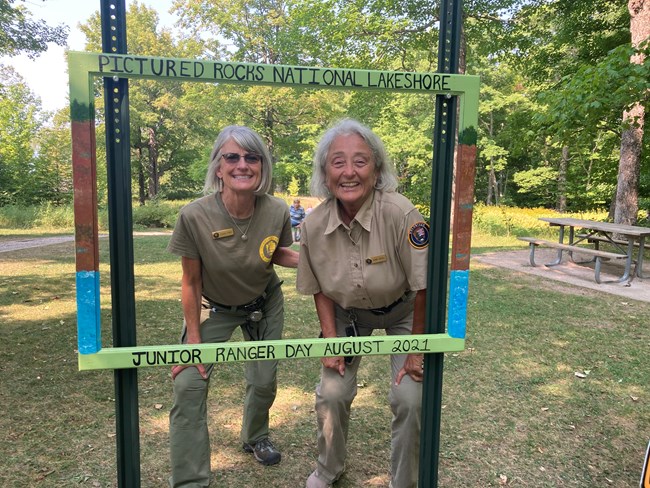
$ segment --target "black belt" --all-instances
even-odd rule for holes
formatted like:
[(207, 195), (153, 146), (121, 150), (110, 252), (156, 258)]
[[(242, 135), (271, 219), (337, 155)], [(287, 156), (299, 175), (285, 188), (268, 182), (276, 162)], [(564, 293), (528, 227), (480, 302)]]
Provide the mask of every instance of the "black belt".
[(231, 311), (231, 312), (240, 311), (250, 312), (261, 309), (264, 303), (265, 296), (261, 295), (252, 301), (248, 303), (243, 305), (233, 306), (221, 304), (210, 300), (208, 302), (211, 308), (219, 308)]
[(204, 297), (209, 304), (211, 308), (215, 307), (231, 311), (232, 312), (238, 311), (253, 312), (263, 308), (266, 297), (274, 290), (282, 285), (283, 281), (280, 281), (266, 288), (264, 293), (247, 304), (234, 306), (221, 304), (213, 301), (206, 297)]
[(376, 315), (383, 315), (387, 314), (392, 311), (393, 307), (394, 308), (401, 303), (405, 301), (406, 297), (406, 294), (404, 294), (394, 302), (384, 307), (373, 309), (366, 310)]

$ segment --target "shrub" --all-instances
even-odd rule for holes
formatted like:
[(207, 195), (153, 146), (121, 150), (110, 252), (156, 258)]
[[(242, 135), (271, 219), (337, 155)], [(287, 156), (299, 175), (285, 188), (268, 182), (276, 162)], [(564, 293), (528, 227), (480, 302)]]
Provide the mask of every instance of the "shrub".
[(133, 223), (134, 227), (149, 228), (173, 228), (175, 224), (180, 208), (188, 202), (184, 201), (162, 201), (154, 200), (145, 205), (133, 207)]
[(474, 206), (473, 217), (473, 226), (475, 230), (494, 236), (520, 236), (533, 235), (539, 237), (556, 237), (556, 229), (551, 227), (545, 222), (539, 220), (540, 217), (561, 216), (603, 221), (607, 220), (607, 210), (593, 210), (588, 212), (570, 213), (560, 214), (556, 211), (545, 208), (523, 208), (504, 206), (489, 206), (478, 204)]

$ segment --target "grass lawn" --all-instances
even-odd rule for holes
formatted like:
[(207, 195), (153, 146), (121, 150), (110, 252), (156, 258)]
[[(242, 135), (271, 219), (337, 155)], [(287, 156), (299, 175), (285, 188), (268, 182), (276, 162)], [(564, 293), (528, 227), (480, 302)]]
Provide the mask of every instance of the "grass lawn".
[[(467, 349), (445, 356), (439, 487), (638, 487), (643, 456), (650, 436), (650, 400), (647, 385), (650, 374), (650, 304), (523, 275), (471, 263)], [(73, 242), (32, 249), (0, 253), (0, 310), (1, 370), (0, 396), (5, 409), (0, 419), (3, 453), (0, 459), (0, 487), (116, 487), (115, 398), (112, 371), (77, 372), (76, 360), (76, 320)], [(272, 436), (284, 456), (281, 465), (263, 468), (240, 450), (239, 433), (244, 386), (242, 363), (221, 364), (213, 374), (209, 403), (215, 487), (301, 488), (316, 459), (314, 389), (319, 377), (319, 359), (287, 360), (280, 365), (278, 398), (271, 412)], [(390, 413), (387, 400), (389, 357), (367, 357), (362, 364), (350, 431), (348, 471), (336, 488), (387, 487), (389, 479)], [(137, 337), (139, 345), (177, 343), (182, 317), (180, 302), (180, 261), (165, 251), (169, 236), (137, 236), (134, 240), (136, 284)], [(172, 400), (169, 368), (144, 368), (138, 371), (140, 417), (141, 487), (165, 487), (168, 474), (168, 413)], [(285, 337), (317, 336), (319, 329), (311, 299), (295, 293), (295, 271), (279, 268), (286, 300)], [(108, 239), (100, 239), (103, 345), (110, 347), (111, 316)], [(474, 235), (474, 252), (519, 246), (513, 237), (502, 238)]]

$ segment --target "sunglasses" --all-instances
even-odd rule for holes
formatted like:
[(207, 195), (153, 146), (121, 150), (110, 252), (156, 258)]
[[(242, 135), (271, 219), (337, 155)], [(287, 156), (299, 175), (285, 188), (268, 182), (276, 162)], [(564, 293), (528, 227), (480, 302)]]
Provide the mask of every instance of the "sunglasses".
[(227, 164), (237, 164), (243, 156), (244, 161), (248, 164), (257, 164), (261, 162), (262, 158), (260, 155), (252, 153), (244, 154), (246, 155), (241, 155), (237, 153), (226, 153), (221, 156)]

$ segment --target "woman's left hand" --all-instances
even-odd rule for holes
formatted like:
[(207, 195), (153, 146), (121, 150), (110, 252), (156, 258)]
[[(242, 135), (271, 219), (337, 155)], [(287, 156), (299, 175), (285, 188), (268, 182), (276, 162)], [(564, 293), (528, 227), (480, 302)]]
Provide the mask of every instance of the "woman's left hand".
[(397, 385), (399, 385), (403, 377), (408, 374), (414, 381), (419, 382), (423, 382), (423, 367), (424, 361), (423, 354), (408, 354), (403, 366), (396, 376), (395, 383)]

